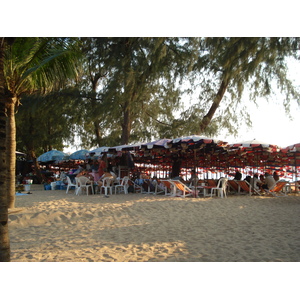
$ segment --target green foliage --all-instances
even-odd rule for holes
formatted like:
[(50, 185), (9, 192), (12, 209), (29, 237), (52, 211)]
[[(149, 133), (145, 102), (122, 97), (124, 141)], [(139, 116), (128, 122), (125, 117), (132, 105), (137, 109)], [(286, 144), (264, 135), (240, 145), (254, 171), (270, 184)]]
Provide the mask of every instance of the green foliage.
[[(75, 132), (80, 136), (83, 148), (89, 148), (150, 140), (156, 138), (169, 138), (198, 133), (199, 125), (205, 116), (210, 116), (209, 124), (201, 134), (213, 137), (225, 128), (229, 134), (237, 134), (240, 123), (251, 125), (251, 119), (247, 111), (247, 102), (252, 101), (256, 102), (259, 97), (272, 98), (275, 92), (280, 92), (285, 95), (284, 106), (288, 114), (290, 102), (300, 98), (297, 88), (287, 76), (287, 59), (291, 58), (298, 59), (299, 38), (225, 38), (150, 38), (134, 37), (104, 38), (56, 39), (37, 38), (18, 40), (19, 45), (24, 44), (24, 48), (29, 54), (16, 62), (15, 68), (18, 72), (11, 71), (9, 78), (31, 78), (24, 87), (31, 89), (46, 85), (53, 90), (60, 90), (60, 96), (50, 96), (52, 105), (57, 105), (66, 110), (66, 115), (61, 115), (72, 129), (68, 138), (57, 129), (57, 135), (61, 134), (64, 141), (71, 141)], [(76, 83), (63, 79), (64, 71), (69, 68), (77, 72)], [(50, 103), (43, 111), (44, 117), (59, 123), (59, 116), (51, 116), (52, 109)], [(69, 97), (65, 90), (59, 87), (76, 85), (78, 89), (77, 95)], [(71, 61), (69, 54), (77, 52), (74, 47), (80, 47), (82, 53), (81, 60)], [(192, 103), (187, 105), (183, 103), (188, 96), (193, 99)], [(218, 95), (221, 85), (225, 84), (225, 93)], [(47, 145), (56, 145), (54, 133), (53, 142), (47, 141)], [(58, 51), (67, 47), (71, 47), (70, 51)], [(210, 111), (214, 103), (217, 107), (216, 111)], [(41, 50), (50, 48), (46, 54)], [(15, 51), (23, 51), (17, 47)], [(51, 72), (46, 70), (51, 66)]]
[(74, 134), (77, 124), (80, 124), (81, 120), (81, 115), (77, 105), (79, 95), (77, 89), (68, 89), (57, 92), (53, 92), (46, 95), (39, 94), (26, 96), (22, 97), (22, 104), (19, 108), (16, 118), (17, 134), (17, 141), (18, 149), (35, 150), (38, 156), (39, 155), (51, 149), (63, 150), (65, 141), (74, 144)]

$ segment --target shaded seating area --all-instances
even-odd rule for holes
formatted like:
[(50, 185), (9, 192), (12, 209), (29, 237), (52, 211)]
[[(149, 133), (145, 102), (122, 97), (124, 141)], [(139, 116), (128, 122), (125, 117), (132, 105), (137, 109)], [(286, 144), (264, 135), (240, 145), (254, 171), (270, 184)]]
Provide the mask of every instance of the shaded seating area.
[[(139, 143), (131, 145), (125, 145), (110, 147), (100, 147), (99, 153), (92, 152), (100, 156), (105, 154), (114, 159), (120, 158), (120, 162), (115, 172), (121, 182), (113, 185), (112, 189), (117, 193), (126, 193), (129, 187), (131, 192), (140, 192), (148, 194), (171, 195), (177, 195), (179, 191), (175, 184), (171, 185), (169, 181), (178, 179), (191, 189), (195, 197), (218, 195), (225, 198), (229, 194), (238, 194), (261, 195), (261, 182), (250, 187), (247, 183), (241, 182), (241, 178), (254, 182), (254, 174), (255, 179), (267, 172), (271, 175), (276, 171), (280, 177), (287, 176), (294, 177), (297, 183), (297, 172), (300, 172), (300, 143), (284, 148), (279, 148), (278, 146), (254, 140), (231, 144), (216, 139), (193, 135), (174, 139), (163, 139), (148, 143)], [(293, 191), (298, 192), (299, 184), (289, 184), (289, 192)], [(286, 194), (287, 188), (279, 191), (270, 191), (273, 195)], [(219, 179), (225, 177), (227, 188), (223, 189)], [(133, 162), (132, 168), (126, 169), (127, 157)], [(67, 194), (71, 188), (76, 187), (68, 182)], [(192, 177), (191, 172), (197, 171), (200, 176)], [(240, 178), (235, 177), (234, 172), (240, 172)], [(143, 183), (136, 182), (136, 179), (144, 179)], [(135, 174), (142, 174), (146, 177), (136, 177)], [(80, 151), (86, 156), (90, 152)], [(134, 181), (124, 179), (126, 175)], [(186, 194), (188, 189), (184, 188), (182, 192)], [(93, 165), (90, 160), (89, 167)], [(125, 180), (128, 184), (123, 185)]]

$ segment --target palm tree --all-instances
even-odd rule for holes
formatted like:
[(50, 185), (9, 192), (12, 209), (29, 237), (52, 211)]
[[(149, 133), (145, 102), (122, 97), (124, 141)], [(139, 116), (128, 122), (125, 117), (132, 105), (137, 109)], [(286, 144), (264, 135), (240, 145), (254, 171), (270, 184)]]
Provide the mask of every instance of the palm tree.
[(75, 78), (77, 75), (77, 65), (78, 51), (76, 51), (77, 39), (57, 38), (16, 38), (14, 42), (5, 52), (4, 69), (5, 83), (5, 87), (9, 92), (5, 97), (7, 116), (6, 134), (7, 162), (8, 166), (7, 181), (7, 187), (8, 207), (13, 209), (15, 201), (15, 161), (16, 139), (15, 115), (23, 94), (33, 94), (41, 91), (45, 93), (64, 84), (67, 79)]
[(1, 147), (0, 156), (0, 262), (6, 262), (10, 261), (10, 246), (8, 230), (8, 210), (6, 182), (6, 175), (5, 170), (7, 169), (6, 158), (6, 133), (5, 100), (5, 88), (4, 65), (4, 54), (7, 44), (14, 41), (3, 37), (0, 40), (0, 143)]

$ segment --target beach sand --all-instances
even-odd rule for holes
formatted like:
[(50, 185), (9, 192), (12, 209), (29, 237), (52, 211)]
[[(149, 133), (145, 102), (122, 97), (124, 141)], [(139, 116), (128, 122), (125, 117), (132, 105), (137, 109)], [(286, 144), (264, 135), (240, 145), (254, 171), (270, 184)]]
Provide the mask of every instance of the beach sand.
[(300, 262), (300, 195), (291, 195), (283, 197), (266, 197), (243, 195), (224, 198), (184, 198), (147, 194), (118, 194), (106, 198), (102, 195), (74, 195), (74, 189), (67, 194), (64, 190), (43, 190), (43, 185), (31, 185), (31, 195), (16, 196), (16, 208), (9, 210), (9, 229), (11, 248), (11, 261), (16, 262)]

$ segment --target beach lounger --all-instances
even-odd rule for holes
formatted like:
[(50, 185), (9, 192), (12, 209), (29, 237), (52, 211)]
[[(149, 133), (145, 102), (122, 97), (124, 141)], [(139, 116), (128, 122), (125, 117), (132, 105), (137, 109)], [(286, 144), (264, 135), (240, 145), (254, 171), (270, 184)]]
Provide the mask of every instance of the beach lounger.
[(155, 187), (155, 189), (154, 194), (156, 195), (165, 193), (165, 187), (161, 182), (160, 180), (155, 180), (153, 183)]
[(136, 194), (138, 192), (142, 193), (143, 189), (142, 186), (141, 186), (137, 184), (131, 180), (129, 180), (128, 183), (129, 186), (133, 186), (133, 190)]
[(247, 181), (243, 180), (239, 181), (236, 181), (239, 186), (241, 191), (243, 191), (247, 193), (249, 193), (250, 197), (252, 194), (252, 190), (251, 186)]
[(283, 192), (282, 191), (285, 186), (288, 182), (284, 181), (278, 181), (273, 189), (269, 190), (265, 189), (265, 192), (270, 195), (277, 197), (278, 196), (286, 196), (286, 191), (285, 193)]
[(161, 183), (164, 187), (165, 195), (167, 195), (173, 197), (176, 195), (176, 191), (175, 191), (174, 187), (169, 180), (161, 180)]
[(240, 187), (236, 181), (234, 180), (228, 180), (228, 182), (227, 182), (229, 190), (233, 191), (235, 193), (239, 194), (240, 192)]
[(173, 185), (175, 196), (184, 197), (188, 196), (192, 196), (196, 193), (186, 185), (180, 181), (178, 180), (169, 180), (172, 186)]

